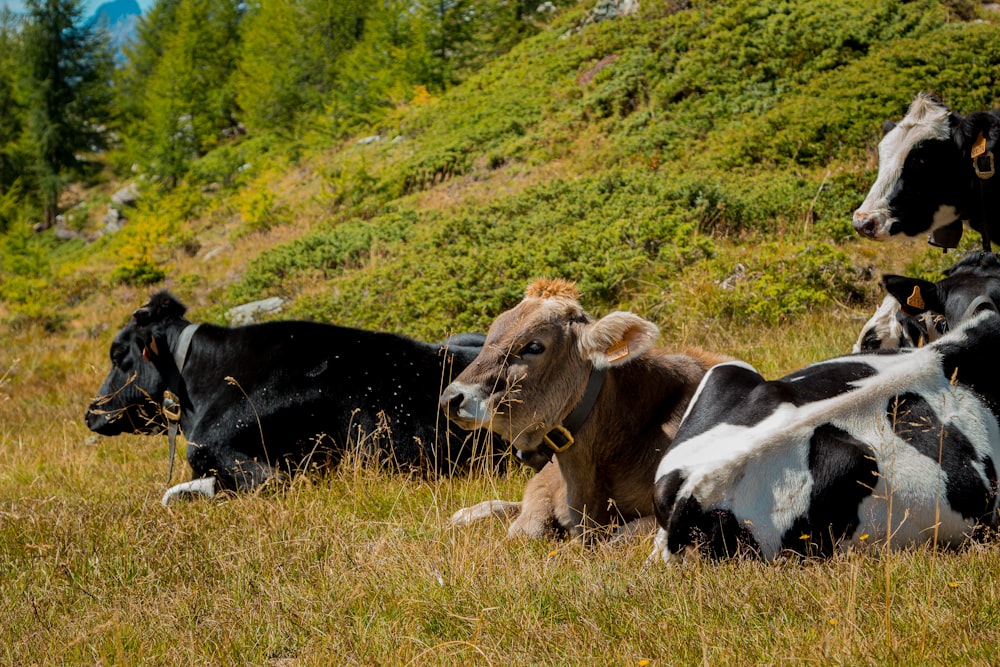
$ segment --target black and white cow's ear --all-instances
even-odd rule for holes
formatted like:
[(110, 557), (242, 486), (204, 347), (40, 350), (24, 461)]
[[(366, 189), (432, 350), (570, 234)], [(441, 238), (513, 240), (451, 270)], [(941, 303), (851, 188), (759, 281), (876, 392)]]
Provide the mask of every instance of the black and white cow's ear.
[(588, 324), (583, 331), (579, 343), (584, 356), (591, 360), (596, 368), (605, 368), (626, 363), (638, 357), (654, 345), (659, 335), (658, 326), (630, 312), (615, 311), (595, 322)]
[(1000, 140), (1000, 118), (989, 112), (978, 111), (970, 114), (962, 120), (960, 130), (953, 133), (961, 151), (967, 157), (974, 157), (973, 152), (995, 151)]
[(883, 137), (895, 128), (897, 124), (893, 121), (889, 120), (885, 120), (882, 126), (882, 135)]
[(940, 314), (944, 314), (944, 307), (940, 300), (936, 284), (925, 280), (895, 275), (885, 275), (882, 282), (887, 292), (899, 302), (901, 310), (908, 315), (914, 316), (928, 311)]

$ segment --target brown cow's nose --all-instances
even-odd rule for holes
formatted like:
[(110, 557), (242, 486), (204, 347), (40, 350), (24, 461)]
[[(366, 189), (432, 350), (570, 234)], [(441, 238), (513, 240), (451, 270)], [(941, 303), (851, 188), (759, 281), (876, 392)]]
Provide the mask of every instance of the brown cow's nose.
[(464, 399), (463, 393), (457, 389), (447, 388), (439, 399), (439, 406), (446, 414), (451, 415), (456, 414)]

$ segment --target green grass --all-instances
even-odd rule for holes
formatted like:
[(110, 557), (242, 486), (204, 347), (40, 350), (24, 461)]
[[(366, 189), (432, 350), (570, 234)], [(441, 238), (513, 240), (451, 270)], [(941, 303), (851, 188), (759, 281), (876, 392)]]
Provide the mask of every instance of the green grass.
[[(103, 377), (106, 336), (69, 335), (58, 345), (52, 335), (28, 330), (8, 340), (20, 359), (0, 385), (0, 658), (3, 664), (206, 664), (301, 665), (355, 664), (631, 665), (804, 663), (887, 664), (991, 664), (1000, 635), (999, 542), (952, 552), (916, 549), (889, 554), (857, 552), (822, 562), (646, 564), (651, 540), (613, 546), (553, 541), (507, 541), (500, 520), (454, 530), (446, 520), (457, 509), (488, 498), (518, 498), (528, 475), (519, 467), (504, 475), (430, 479), (391, 475), (348, 463), (322, 478), (298, 480), (285, 491), (159, 506), (167, 469), (165, 437), (92, 437), (81, 420), (86, 401)], [(667, 334), (666, 341), (699, 343), (746, 358), (771, 375), (849, 348), (859, 315), (828, 310), (799, 318), (795, 326), (761, 326), (742, 334), (731, 329)]]

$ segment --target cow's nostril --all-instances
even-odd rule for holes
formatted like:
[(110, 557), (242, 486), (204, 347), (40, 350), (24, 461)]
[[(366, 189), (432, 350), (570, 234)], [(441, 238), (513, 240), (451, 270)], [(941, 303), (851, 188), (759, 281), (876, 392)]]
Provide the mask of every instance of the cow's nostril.
[(874, 238), (877, 232), (878, 222), (877, 218), (872, 216), (856, 216), (853, 222), (853, 226), (858, 233), (869, 238)]
[(439, 400), (439, 406), (447, 412), (452, 413), (457, 412), (464, 399), (464, 395), (459, 390), (447, 389), (442, 395)]

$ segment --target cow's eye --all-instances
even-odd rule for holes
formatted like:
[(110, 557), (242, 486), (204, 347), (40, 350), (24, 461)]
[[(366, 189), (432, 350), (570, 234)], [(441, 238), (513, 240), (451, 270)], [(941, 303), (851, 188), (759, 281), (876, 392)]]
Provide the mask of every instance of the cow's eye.
[(541, 355), (545, 350), (545, 346), (540, 340), (533, 340), (522, 348), (521, 355)]

